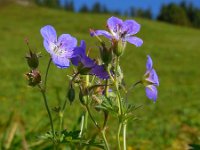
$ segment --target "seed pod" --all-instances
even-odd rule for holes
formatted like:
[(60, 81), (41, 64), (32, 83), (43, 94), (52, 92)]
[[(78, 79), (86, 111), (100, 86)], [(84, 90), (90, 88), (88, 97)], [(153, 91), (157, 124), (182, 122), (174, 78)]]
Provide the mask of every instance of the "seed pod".
[(68, 99), (70, 103), (71, 105), (73, 101), (74, 101), (75, 97), (75, 91), (73, 87), (71, 86), (68, 91), (67, 96)]

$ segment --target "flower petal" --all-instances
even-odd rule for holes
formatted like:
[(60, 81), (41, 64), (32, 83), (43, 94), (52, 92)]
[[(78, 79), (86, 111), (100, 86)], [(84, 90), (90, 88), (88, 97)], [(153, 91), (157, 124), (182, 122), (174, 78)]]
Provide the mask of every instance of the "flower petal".
[(110, 31), (116, 33), (122, 25), (123, 23), (124, 22), (120, 19), (116, 17), (112, 17), (114, 16), (110, 17), (107, 21), (107, 25)]
[(126, 32), (126, 34), (131, 35), (138, 33), (140, 29), (140, 23), (139, 25), (136, 21), (132, 20), (127, 20), (123, 22), (122, 28), (122, 32)]
[(150, 72), (149, 79), (157, 86), (159, 86), (159, 81), (158, 76), (155, 70), (153, 68)]
[(143, 44), (143, 40), (137, 37), (131, 36), (132, 37), (127, 37), (126, 36), (125, 41), (127, 41), (132, 44), (133, 44), (137, 47), (139, 47)]
[(55, 46), (55, 44), (49, 41), (45, 40), (44, 39), (43, 44), (45, 48), (48, 53), (53, 54), (53, 49)]
[(81, 58), (81, 63), (85, 66), (83, 67), (90, 68), (94, 67), (95, 63), (96, 62), (85, 55), (84, 54)]
[(49, 25), (45, 25), (47, 26), (42, 27), (40, 31), (40, 32), (44, 39), (45, 40), (49, 42), (49, 41), (55, 43), (57, 40), (57, 35), (55, 30), (53, 26)]
[(64, 57), (60, 57), (55, 55), (52, 55), (52, 60), (57, 67), (60, 68), (68, 68), (70, 66), (70, 62), (68, 58)]
[(151, 55), (147, 55), (147, 59), (146, 66), (147, 71), (148, 71), (152, 70), (153, 66), (153, 62), (150, 56)]
[(74, 66), (78, 66), (78, 65), (80, 61), (80, 57), (78, 56), (79, 57), (75, 57), (71, 58), (71, 61)]
[(108, 32), (104, 30), (97, 30), (95, 31), (91, 31), (90, 34), (92, 36), (97, 36), (102, 35), (109, 39), (112, 39), (112, 35)]
[(69, 34), (62, 34), (58, 39), (58, 44), (60, 47), (60, 48), (65, 50), (68, 51), (74, 50), (74, 49), (77, 45), (77, 39), (73, 37)]
[(146, 95), (150, 100), (154, 100), (154, 102), (156, 102), (157, 96), (157, 88), (153, 85), (150, 85), (146, 86)]
[(96, 66), (92, 68), (91, 73), (91, 74), (95, 75), (100, 78), (103, 79), (108, 79), (109, 77), (109, 75), (105, 69), (103, 65), (96, 65)]
[(81, 40), (80, 47), (84, 49), (85, 51), (86, 47), (86, 44), (84, 40)]

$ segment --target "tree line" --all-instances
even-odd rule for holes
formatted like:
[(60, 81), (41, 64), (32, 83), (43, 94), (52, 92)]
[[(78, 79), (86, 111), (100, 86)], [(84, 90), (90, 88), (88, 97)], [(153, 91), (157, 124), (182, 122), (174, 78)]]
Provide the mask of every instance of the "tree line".
[[(200, 28), (200, 9), (196, 7), (191, 3), (189, 3), (189, 4), (184, 1), (183, 0), (180, 4), (172, 3), (174, 2), (167, 4), (163, 4), (157, 17), (153, 17), (152, 12), (150, 8), (146, 9), (136, 8), (132, 7), (124, 12), (121, 12), (117, 10), (113, 11), (109, 10), (106, 6), (98, 2), (94, 3), (94, 5), (90, 8), (85, 4), (82, 5), (78, 11), (78, 12), (87, 13), (98, 13), (111, 14), (128, 16), (135, 17), (140, 17), (150, 19), (155, 19), (160, 21), (164, 21), (170, 23), (185, 26), (190, 26), (198, 28)], [(73, 0), (66, 0), (64, 4), (63, 3), (62, 5), (60, 0), (35, 0), (36, 4), (53, 8), (60, 8), (65, 9), (65, 10), (74, 12), (75, 11), (74, 4)]]

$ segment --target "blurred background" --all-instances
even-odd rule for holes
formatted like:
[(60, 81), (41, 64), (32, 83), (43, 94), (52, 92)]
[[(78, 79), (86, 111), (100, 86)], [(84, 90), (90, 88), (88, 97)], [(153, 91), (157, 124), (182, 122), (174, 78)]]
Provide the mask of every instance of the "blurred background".
[[(23, 39), (28, 39), (30, 47), (33, 51), (40, 52), (42, 56), (39, 69), (43, 75), (50, 55), (43, 49), (43, 40), (39, 32), (41, 27), (48, 24), (53, 25), (57, 31), (57, 34), (68, 33), (80, 40), (84, 39), (87, 44), (87, 48), (92, 48), (91, 54), (92, 58), (98, 55), (97, 40), (89, 36), (89, 29), (106, 29), (106, 20), (113, 15), (124, 19), (134, 19), (141, 24), (141, 29), (137, 36), (143, 39), (144, 43), (142, 47), (138, 48), (132, 45), (128, 44), (125, 53), (122, 58), (121, 63), (124, 73), (126, 84), (130, 85), (141, 78), (145, 71), (146, 55), (150, 54), (154, 62), (154, 66), (159, 76), (160, 82), (158, 100), (154, 103), (146, 98), (144, 88), (139, 85), (133, 92), (128, 101), (137, 106), (143, 106), (135, 112), (139, 119), (135, 121), (130, 121), (128, 125), (127, 141), (129, 150), (187, 150), (192, 148), (198, 150), (200, 149), (200, 96), (199, 92), (200, 78), (200, 50), (199, 46), (200, 38), (200, 2), (195, 0), (102, 0), (0, 0), (0, 91), (0, 143), (1, 149), (48, 149), (48, 143), (44, 143), (38, 137), (49, 130), (49, 122), (42, 98), (37, 88), (28, 87), (25, 75), (29, 70), (25, 58), (28, 48)], [(52, 109), (64, 101), (68, 86), (68, 81), (67, 74), (72, 74), (72, 69), (59, 70), (54, 64), (51, 68), (48, 81), (48, 100)], [(68, 102), (65, 114), (65, 127), (70, 130), (75, 126), (74, 122), (77, 122), (80, 113), (85, 111), (80, 105), (77, 98), (74, 104), (70, 106)], [(112, 144), (112, 149), (115, 149), (115, 139), (114, 135), (115, 129), (113, 131), (108, 129), (108, 139)], [(93, 110), (96, 118), (101, 119), (102, 114)], [(108, 126), (113, 127), (115, 122), (110, 118)], [(56, 122), (56, 113), (53, 114)]]

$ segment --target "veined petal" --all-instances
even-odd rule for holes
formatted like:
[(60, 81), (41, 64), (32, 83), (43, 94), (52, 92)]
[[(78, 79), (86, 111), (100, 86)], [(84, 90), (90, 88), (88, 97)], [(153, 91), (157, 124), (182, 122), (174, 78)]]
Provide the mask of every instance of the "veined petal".
[(43, 44), (45, 48), (48, 53), (53, 54), (53, 49), (55, 46), (55, 44), (49, 41), (45, 40), (44, 39)]
[(60, 48), (65, 50), (68, 51), (75, 50), (73, 49), (77, 46), (77, 42), (76, 38), (73, 37), (69, 34), (62, 34), (58, 39), (58, 43), (57, 43)]
[(140, 29), (140, 23), (139, 25), (136, 21), (132, 20), (127, 20), (123, 22), (122, 28), (122, 32), (126, 32), (126, 34), (131, 35), (138, 33)]
[(156, 102), (157, 96), (157, 88), (153, 85), (150, 85), (146, 86), (146, 95), (150, 100), (154, 100), (154, 102)]
[(149, 79), (157, 86), (159, 86), (159, 80), (156, 72), (153, 68), (150, 72)]
[(112, 39), (112, 35), (108, 32), (104, 30), (97, 30), (95, 31), (91, 31), (90, 34), (92, 36), (97, 36), (102, 35), (109, 39)]
[(139, 47), (143, 44), (143, 40), (137, 37), (131, 36), (132, 37), (127, 37), (126, 36), (125, 41), (127, 41), (132, 44), (133, 44), (137, 47)]
[(55, 43), (57, 40), (57, 35), (55, 30), (53, 26), (49, 25), (45, 25), (47, 26), (42, 27), (40, 31), (40, 32), (44, 39), (45, 40), (49, 42), (49, 41)]
[(68, 58), (64, 57), (60, 57), (55, 55), (52, 55), (52, 60), (57, 67), (60, 68), (68, 68), (70, 66), (70, 62)]
[(107, 21), (107, 25), (109, 29), (113, 34), (113, 32), (116, 33), (119, 29), (119, 27), (120, 29), (123, 23), (124, 22), (120, 19), (116, 17), (112, 17), (114, 16), (110, 17)]
[(153, 66), (153, 62), (150, 56), (151, 55), (147, 55), (146, 69), (149, 71), (151, 70)]

